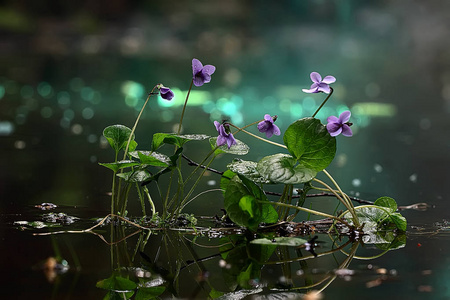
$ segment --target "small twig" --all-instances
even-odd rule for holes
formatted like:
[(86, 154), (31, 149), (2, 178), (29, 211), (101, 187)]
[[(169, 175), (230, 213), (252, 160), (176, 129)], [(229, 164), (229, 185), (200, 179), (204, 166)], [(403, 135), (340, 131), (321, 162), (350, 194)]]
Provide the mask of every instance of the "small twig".
[(192, 160), (185, 155), (183, 153), (182, 156), (187, 162), (188, 160), (188, 165), (193, 166), (199, 167), (207, 170), (220, 175), (223, 175), (224, 172), (219, 171), (215, 169), (202, 165)]

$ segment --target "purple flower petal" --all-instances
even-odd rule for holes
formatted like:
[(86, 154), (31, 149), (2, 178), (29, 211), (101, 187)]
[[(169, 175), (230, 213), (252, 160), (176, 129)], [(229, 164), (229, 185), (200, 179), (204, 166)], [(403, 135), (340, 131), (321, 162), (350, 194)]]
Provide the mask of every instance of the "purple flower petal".
[(322, 82), (328, 84), (334, 83), (336, 80), (337, 79), (333, 76), (327, 75), (329, 76), (327, 76), (324, 78), (323, 78)]
[(339, 122), (340, 124), (344, 124), (344, 123), (348, 122), (351, 116), (351, 112), (349, 111), (345, 111), (341, 113), (339, 117)]
[(192, 61), (192, 65), (193, 73), (194, 76), (198, 73), (202, 71), (203, 67), (202, 63), (197, 59), (194, 58)]
[(219, 132), (220, 125), (221, 125), (218, 121), (214, 121), (214, 125), (215, 125), (217, 131)]
[(208, 74), (204, 72), (204, 71), (203, 69), (201, 73), (198, 73), (202, 75), (200, 76), (202, 79), (204, 84), (205, 83), (209, 83), (211, 80), (211, 75)]
[(330, 123), (338, 123), (339, 125), (339, 118), (338, 118), (335, 116), (330, 116), (327, 118), (327, 122)]
[(193, 80), (193, 84), (198, 87), (203, 85), (204, 83), (203, 77), (201, 76), (194, 76)]
[(217, 138), (216, 144), (217, 146), (221, 146), (225, 144), (226, 144), (227, 140), (226, 138), (220, 135)]
[(277, 136), (281, 134), (281, 132), (278, 126), (274, 124), (273, 125), (273, 134), (277, 135)]
[(319, 92), (317, 88), (313, 88), (311, 89), (302, 89), (303, 92), (308, 93), (317, 93)]
[(317, 89), (319, 90), (317, 91), (321, 91), (327, 94), (329, 94), (331, 90), (331, 88), (325, 83), (320, 83)]
[(351, 128), (347, 124), (343, 124), (342, 127), (342, 135), (346, 136), (347, 137), (351, 137), (353, 134)]
[(316, 83), (320, 83), (322, 80), (322, 78), (320, 74), (316, 72), (312, 72), (310, 75), (311, 80)]
[(208, 74), (208, 75), (212, 75), (215, 72), (216, 68), (215, 66), (211, 65), (205, 65), (203, 68), (202, 72)]
[(273, 119), (270, 114), (265, 114), (264, 118), (265, 120), (265, 121), (269, 122), (273, 124)]
[(268, 128), (269, 130), (270, 123), (267, 122), (267, 121), (263, 121), (259, 123), (258, 123), (257, 127), (260, 132), (267, 132)]
[(334, 137), (335, 136), (339, 135), (342, 131), (342, 126), (338, 125), (340, 124), (332, 123), (328, 123), (326, 127), (330, 135)]
[(168, 100), (169, 100), (169, 101), (173, 99), (174, 95), (174, 94), (170, 89), (170, 88), (165, 87), (161, 87), (160, 90), (160, 94), (163, 99)]
[(237, 144), (237, 143), (233, 135), (230, 133), (228, 138), (227, 139), (227, 145), (229, 150), (231, 147), (232, 146), (236, 144)]

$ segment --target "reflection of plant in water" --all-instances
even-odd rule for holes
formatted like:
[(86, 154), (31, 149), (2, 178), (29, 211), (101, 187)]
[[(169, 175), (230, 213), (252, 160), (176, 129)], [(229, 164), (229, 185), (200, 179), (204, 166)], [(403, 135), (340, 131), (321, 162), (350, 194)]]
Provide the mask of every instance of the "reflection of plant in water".
[[(370, 257), (357, 256), (356, 252), (362, 240), (353, 240), (346, 238), (342, 241), (335, 236), (329, 235), (331, 242), (326, 249), (321, 238), (328, 236), (321, 233), (318, 241), (316, 235), (310, 241), (297, 237), (278, 237), (273, 234), (266, 234), (254, 239), (241, 234), (232, 234), (212, 241), (209, 237), (202, 238), (209, 240), (208, 245), (201, 241), (201, 235), (190, 239), (191, 234), (181, 236), (172, 232), (161, 235), (159, 246), (155, 254), (150, 256), (143, 245), (149, 239), (149, 235), (142, 234), (135, 248), (139, 254), (134, 261), (125, 262), (124, 257), (129, 257), (129, 253), (123, 252), (115, 254), (114, 271), (110, 277), (97, 283), (97, 287), (108, 290), (108, 300), (118, 296), (128, 299), (146, 299), (162, 295), (176, 297), (209, 298), (229, 299), (234, 297), (255, 294), (268, 294), (286, 292), (299, 295), (313, 290), (322, 292), (337, 278), (346, 274), (351, 274), (350, 264), (353, 259), (371, 259), (381, 256), (387, 251), (403, 247), (405, 240), (401, 238), (396, 242), (382, 248), (382, 252)], [(344, 258), (334, 266), (327, 264), (328, 271), (318, 274), (311, 272), (310, 261), (313, 266), (321, 263), (325, 257), (333, 256), (336, 260), (339, 253), (345, 254)], [(220, 274), (221, 281), (214, 280)], [(181, 289), (190, 285), (188, 291)], [(123, 238), (121, 243), (127, 243)], [(204, 253), (202, 257), (197, 253)]]

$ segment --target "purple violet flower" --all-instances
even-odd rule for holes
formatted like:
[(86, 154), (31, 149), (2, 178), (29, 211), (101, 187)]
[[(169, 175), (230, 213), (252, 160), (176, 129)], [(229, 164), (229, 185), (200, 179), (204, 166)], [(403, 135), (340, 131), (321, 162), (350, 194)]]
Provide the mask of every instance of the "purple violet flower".
[(203, 66), (201, 62), (197, 59), (194, 58), (192, 61), (193, 77), (193, 82), (195, 86), (201, 86), (205, 83), (209, 83), (211, 80), (211, 75), (215, 72), (216, 68), (215, 66), (211, 65), (207, 65)]
[(160, 95), (163, 99), (171, 101), (174, 97), (174, 95), (173, 91), (170, 90), (172, 89), (162, 86), (158, 89), (160, 89)]
[(313, 83), (310, 88), (311, 89), (302, 89), (303, 92), (308, 93), (316, 93), (323, 92), (329, 94), (331, 89), (330, 88), (329, 84), (333, 83), (337, 80), (336, 79), (335, 77), (329, 75), (322, 79), (321, 75), (320, 74), (316, 72), (311, 72), (310, 77), (313, 82)]
[(273, 119), (269, 114), (265, 114), (264, 119), (264, 121), (262, 121), (257, 125), (258, 129), (261, 133), (265, 133), (267, 138), (270, 138), (273, 134), (277, 135), (281, 134), (280, 130), (277, 125), (274, 124), (274, 120), (276, 120), (277, 116), (273, 116), (275, 117)]
[(341, 134), (347, 137), (351, 137), (353, 135), (352, 131), (350, 127), (353, 124), (348, 122), (350, 118), (351, 114), (351, 112), (349, 111), (345, 111), (340, 114), (339, 118), (335, 116), (331, 116), (327, 118), (327, 120), (328, 124), (326, 126), (329, 133), (333, 137), (338, 135)]
[(224, 126), (224, 125), (219, 123), (218, 121), (214, 121), (214, 126), (215, 124), (216, 129), (219, 133), (219, 135), (217, 138), (216, 144), (217, 146), (221, 146), (227, 144), (229, 150), (232, 145), (236, 145), (237, 143), (232, 133), (231, 132), (227, 133), (227, 131)]

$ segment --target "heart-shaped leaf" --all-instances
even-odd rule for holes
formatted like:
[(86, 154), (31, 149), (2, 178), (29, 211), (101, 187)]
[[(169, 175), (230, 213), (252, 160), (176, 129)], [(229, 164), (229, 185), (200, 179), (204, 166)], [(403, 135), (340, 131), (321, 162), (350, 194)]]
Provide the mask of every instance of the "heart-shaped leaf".
[(295, 184), (309, 182), (316, 176), (317, 172), (316, 170), (309, 168), (297, 163), (296, 159), (291, 156), (287, 154), (283, 154), (279, 153), (274, 155), (264, 157), (264, 158), (259, 161), (256, 168), (259, 174), (265, 179), (271, 182), (277, 183), (290, 184)]
[[(105, 128), (103, 132), (103, 136), (107, 139), (112, 148), (117, 152), (125, 148), (131, 133), (131, 129), (123, 125), (113, 125)], [(129, 146), (129, 151), (134, 151), (137, 145), (137, 144), (134, 140), (134, 133)]]
[(123, 169), (125, 168), (139, 165), (139, 163), (135, 161), (129, 160), (124, 160), (120, 161), (112, 163), (99, 163), (99, 165), (106, 167), (116, 172), (121, 169)]
[(242, 175), (256, 183), (271, 183), (271, 181), (261, 176), (257, 170), (257, 162), (247, 161), (236, 158), (231, 163), (227, 165), (227, 168), (231, 171), (238, 174)]
[(336, 152), (336, 139), (329, 134), (325, 126), (318, 119), (312, 118), (304, 118), (294, 122), (289, 126), (284, 135), (283, 140), (289, 151), (298, 161), (304, 168), (312, 169), (316, 171), (320, 171), (326, 168), (330, 164), (334, 157)]

